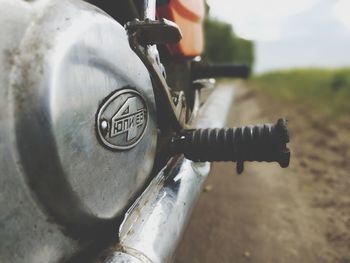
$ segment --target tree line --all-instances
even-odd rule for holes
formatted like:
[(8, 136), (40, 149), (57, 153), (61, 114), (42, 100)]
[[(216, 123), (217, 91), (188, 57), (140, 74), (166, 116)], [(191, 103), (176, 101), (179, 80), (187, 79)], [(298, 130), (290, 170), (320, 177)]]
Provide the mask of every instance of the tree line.
[(204, 23), (205, 39), (205, 50), (203, 56), (203, 60), (208, 62), (217, 63), (232, 63), (245, 64), (252, 67), (254, 63), (254, 42), (252, 41), (241, 38), (235, 34), (233, 29), (231, 25), (222, 21), (217, 20), (207, 16)]

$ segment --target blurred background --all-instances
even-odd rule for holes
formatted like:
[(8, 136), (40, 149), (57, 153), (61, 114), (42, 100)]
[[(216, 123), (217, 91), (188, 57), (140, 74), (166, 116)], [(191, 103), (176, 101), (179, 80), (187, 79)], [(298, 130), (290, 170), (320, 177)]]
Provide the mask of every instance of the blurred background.
[(218, 85), (229, 85), (235, 87), (235, 98), (228, 124), (235, 126), (276, 121), (280, 117), (286, 117), (289, 121), (292, 156), (290, 167), (284, 170), (270, 164), (247, 164), (243, 176), (235, 176), (235, 167), (231, 164), (216, 164), (201, 197), (176, 255), (175, 262), (327, 262), (350, 263), (350, 67), (350, 0), (243, 0), (207, 0), (208, 17), (205, 22), (206, 42), (204, 60), (219, 63), (245, 63), (253, 68), (253, 76), (247, 81), (220, 80)]

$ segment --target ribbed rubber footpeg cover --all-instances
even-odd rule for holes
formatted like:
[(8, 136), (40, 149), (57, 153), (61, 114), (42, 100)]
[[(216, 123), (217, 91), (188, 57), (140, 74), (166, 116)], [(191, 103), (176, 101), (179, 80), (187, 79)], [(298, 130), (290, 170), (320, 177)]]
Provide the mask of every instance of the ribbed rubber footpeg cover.
[(199, 129), (185, 130), (172, 139), (172, 150), (176, 153), (183, 153), (186, 158), (197, 162), (232, 161), (237, 163), (237, 172), (240, 173), (243, 171), (243, 165), (244, 161), (273, 162), (277, 162), (283, 168), (289, 167), (290, 151), (287, 147), (289, 140), (289, 136), (287, 128), (287, 121), (283, 119), (279, 119), (276, 124), (267, 124), (232, 128), (210, 129)]

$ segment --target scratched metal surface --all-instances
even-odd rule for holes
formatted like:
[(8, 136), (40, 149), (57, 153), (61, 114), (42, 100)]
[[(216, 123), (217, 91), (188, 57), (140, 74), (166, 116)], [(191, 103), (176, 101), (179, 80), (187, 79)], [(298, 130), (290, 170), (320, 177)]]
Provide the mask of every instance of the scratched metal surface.
[[(0, 262), (56, 262), (68, 258), (78, 251), (99, 240), (101, 233), (125, 208), (143, 186), (152, 167), (156, 143), (155, 106), (151, 81), (143, 64), (131, 50), (123, 27), (98, 9), (81, 1), (55, 0), (22, 1), (17, 0), (1, 0), (0, 19), (0, 123)], [(130, 86), (139, 92), (147, 104), (150, 117), (143, 137), (139, 144), (128, 151), (113, 152), (99, 143), (95, 133), (95, 118), (99, 105), (111, 92)]]

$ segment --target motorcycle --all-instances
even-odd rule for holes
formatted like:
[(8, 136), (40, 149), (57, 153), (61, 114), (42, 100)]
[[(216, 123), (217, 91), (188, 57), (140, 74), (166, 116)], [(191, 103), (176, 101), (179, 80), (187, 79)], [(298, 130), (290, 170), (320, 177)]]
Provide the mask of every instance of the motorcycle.
[(237, 161), (237, 172), (242, 173), (244, 161), (278, 162), (282, 168), (289, 165), (290, 152), (286, 146), (289, 140), (285, 119), (279, 119), (277, 123), (235, 128), (223, 128), (233, 98), (233, 89), (225, 87), (213, 88), (209, 98), (201, 98), (201, 91), (213, 86), (212, 77), (247, 77), (250, 69), (241, 65), (212, 65), (201, 62), (200, 57), (203, 51), (203, 23), (205, 8), (203, 0), (129, 0), (116, 2), (91, 0), (87, 3), (79, 0), (1, 0), (0, 19), (0, 95), (0, 171), (0, 262), (52, 263), (57, 262), (170, 262), (175, 250), (210, 170), (210, 161)]

